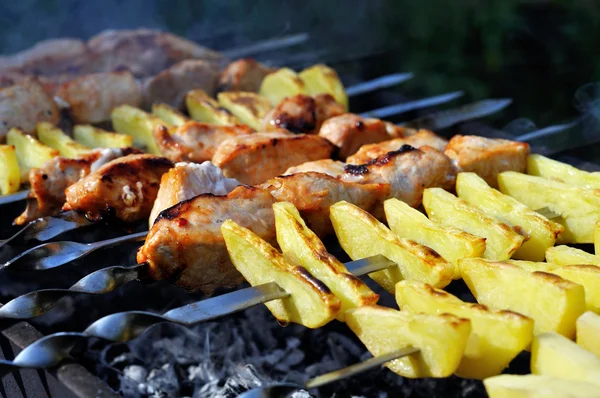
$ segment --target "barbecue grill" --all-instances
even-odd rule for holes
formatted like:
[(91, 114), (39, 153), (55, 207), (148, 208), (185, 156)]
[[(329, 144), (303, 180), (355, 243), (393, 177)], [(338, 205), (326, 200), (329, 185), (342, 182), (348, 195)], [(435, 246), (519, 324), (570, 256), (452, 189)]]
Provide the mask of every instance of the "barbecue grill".
[[(171, 325), (158, 325), (130, 344), (90, 339), (79, 341), (71, 352), (73, 358), (48, 371), (18, 370), (4, 377), (2, 394), (9, 396), (115, 396), (115, 390), (131, 395), (208, 396), (220, 393), (228, 397), (263, 383), (285, 380), (300, 382), (308, 378), (367, 358), (366, 351), (343, 325), (334, 324), (312, 331), (293, 325), (281, 328), (261, 306), (228, 317), (189, 328)], [(416, 126), (431, 128), (445, 136), (460, 133), (531, 141), (533, 152), (551, 155), (587, 170), (600, 170), (581, 149), (597, 137), (596, 119), (590, 111), (570, 123), (512, 134), (477, 120), (501, 111), (508, 101), (478, 102), (470, 106), (453, 93), (419, 103), (417, 98), (407, 98), (396, 91), (381, 89), (365, 91), (352, 100), (351, 110)], [(198, 294), (188, 294), (163, 282), (147, 283), (130, 282), (101, 296), (78, 294), (59, 299), (65, 293), (56, 291), (51, 301), (57, 303), (56, 307), (31, 321), (3, 320), (2, 358), (11, 360), (24, 348), (44, 335), (60, 331), (79, 331), (104, 315), (129, 310), (151, 310), (158, 313), (201, 299)], [(130, 274), (127, 265), (135, 264), (135, 241), (105, 250), (101, 249), (66, 265), (45, 271), (6, 269), (0, 271), (0, 297), (4, 303), (17, 296), (43, 288), (65, 288), (94, 271), (110, 265), (123, 265), (115, 270), (135, 279), (144, 274)], [(411, 396), (485, 396), (481, 382), (453, 377), (441, 380), (406, 380), (386, 371), (373, 371), (320, 390), (323, 396), (375, 395), (380, 394)], [(103, 226), (73, 231), (60, 236), (62, 241), (77, 238), (77, 242), (95, 242), (145, 230), (143, 225), (127, 226), (109, 223)], [(18, 231), (8, 223), (23, 209), (22, 201), (3, 205), (0, 223), (1, 238), (6, 239)], [(348, 64), (361, 65), (376, 63), (383, 58), (380, 54), (354, 55), (329, 62), (334, 68), (340, 64), (344, 70), (353, 70)], [(273, 40), (232, 50), (229, 55), (246, 55), (276, 48)], [(522, 354), (511, 364), (510, 373), (526, 373), (528, 369), (528, 354)], [(3, 256), (10, 258), (30, 247), (30, 243), (9, 246)], [(456, 281), (448, 290), (462, 298), (469, 298), (468, 289)], [(350, 86), (367, 79), (348, 73), (341, 78)], [(334, 241), (326, 243), (339, 259), (349, 260)], [(312, 62), (312, 58), (299, 56), (287, 63), (297, 67)], [(300, 44), (305, 34), (283, 40), (284, 46)], [(372, 283), (371, 288), (382, 295), (382, 305), (392, 298)], [(249, 348), (244, 345), (249, 339), (256, 340)], [(449, 105), (435, 107), (447, 101), (454, 101)]]

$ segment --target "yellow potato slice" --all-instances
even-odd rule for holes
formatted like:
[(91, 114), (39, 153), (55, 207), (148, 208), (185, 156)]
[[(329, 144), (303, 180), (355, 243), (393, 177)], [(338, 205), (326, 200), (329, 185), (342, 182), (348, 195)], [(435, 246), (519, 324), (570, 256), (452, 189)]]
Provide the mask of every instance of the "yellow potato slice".
[(241, 123), (246, 124), (256, 130), (260, 130), (262, 120), (270, 109), (272, 108), (271, 102), (266, 98), (255, 93), (245, 92), (223, 92), (218, 94), (218, 101), (221, 107), (225, 108), (232, 114), (239, 119)]
[(557, 377), (538, 375), (511, 375), (507, 374), (492, 377), (484, 380), (483, 382), (489, 398), (591, 398), (600, 396), (600, 387), (591, 383), (566, 380)]
[(422, 213), (397, 199), (392, 198), (384, 201), (384, 208), (387, 221), (390, 228), (398, 237), (413, 240), (418, 243), (433, 249), (454, 266), (454, 274), (453, 279), (461, 279), (457, 266), (458, 259), (465, 258), (482, 257), (486, 248), (485, 239), (468, 233), (454, 227), (446, 226), (430, 220)]
[(542, 272), (547, 272), (549, 273), (561, 267), (562, 266), (552, 263), (542, 262), (538, 262), (523, 260), (505, 260), (504, 262), (515, 265), (531, 272), (539, 271)]
[(498, 261), (508, 259), (521, 247), (524, 237), (517, 233), (507, 225), (494, 218), (489, 216), (474, 206), (463, 200), (440, 188), (429, 188), (424, 190), (423, 205), (430, 219), (445, 225), (459, 228), (469, 233), (486, 239), (486, 249), (484, 254), (485, 258)]
[(69, 158), (73, 158), (89, 153), (91, 149), (74, 140), (63, 132), (61, 129), (48, 122), (41, 122), (36, 125), (36, 129), (39, 141), (48, 146), (56, 149), (60, 152), (60, 156)]
[(535, 337), (533, 341), (531, 355), (531, 372), (535, 374), (551, 376), (574, 381), (589, 382), (600, 386), (600, 358), (578, 345), (574, 342), (556, 333), (544, 333)]
[(344, 106), (347, 111), (349, 108), (348, 98), (343, 85), (336, 71), (333, 69), (323, 64), (318, 64), (311, 67), (304, 69), (299, 75), (303, 82), (307, 92), (311, 95), (315, 95), (324, 93), (332, 95), (336, 101)]
[(27, 183), (28, 181), (30, 169), (40, 167), (47, 161), (59, 155), (59, 151), (44, 144), (37, 140), (33, 137), (16, 128), (12, 128), (7, 134), (7, 144), (14, 146), (19, 166), (21, 177), (21, 183)]
[(553, 246), (556, 240), (564, 230), (563, 226), (548, 219), (511, 197), (503, 194), (490, 186), (480, 177), (474, 173), (459, 173), (457, 178), (456, 189), (459, 198), (468, 202), (487, 214), (505, 223), (527, 238), (520, 248), (513, 254), (513, 258), (535, 261), (544, 261), (546, 249)]
[(541, 177), (570, 184), (592, 189), (596, 189), (600, 188), (600, 172), (588, 172), (577, 168), (568, 164), (551, 159), (538, 154), (528, 155), (527, 164), (527, 174)]
[(461, 259), (459, 265), (463, 279), (478, 302), (493, 308), (511, 310), (527, 316), (534, 320), (534, 333), (538, 334), (550, 331), (557, 332), (570, 338), (575, 336), (575, 321), (585, 310), (585, 295), (583, 286), (563, 279), (555, 275), (543, 272), (531, 272), (515, 265), (501, 262), (493, 262), (482, 259)]
[(260, 87), (259, 92), (260, 95), (268, 99), (273, 106), (277, 106), (284, 98), (300, 94), (308, 94), (308, 92), (303, 81), (296, 72), (288, 68), (281, 68), (275, 72), (267, 75), (263, 80)]
[(389, 269), (372, 273), (368, 276), (372, 278), (389, 292), (393, 294), (395, 283), (404, 279), (416, 280), (430, 284), (436, 287), (444, 287), (450, 283), (454, 274), (454, 267), (431, 249), (410, 240), (399, 238), (369, 213), (350, 203), (342, 201), (330, 206), (330, 218), (340, 245), (353, 260), (359, 259), (379, 254), (383, 255), (398, 265)]
[(577, 319), (576, 326), (576, 342), (580, 346), (599, 357), (600, 357), (600, 315), (590, 311), (587, 311)]
[(341, 302), (325, 285), (315, 278), (303, 267), (290, 265), (276, 249), (251, 231), (230, 220), (226, 220), (221, 227), (226, 246), (233, 264), (236, 268), (252, 286), (273, 282), (277, 283), (280, 287), (290, 294), (289, 297), (272, 301), (265, 304), (274, 316), (281, 322), (291, 322), (301, 324), (309, 328), (318, 328), (328, 323), (336, 317), (341, 307)]
[(20, 187), (21, 181), (20, 169), (16, 153), (15, 146), (11, 145), (0, 145), (0, 194), (4, 195), (13, 193), (18, 191)]
[(133, 136), (111, 132), (89, 125), (75, 125), (73, 131), (74, 139), (81, 144), (90, 148), (120, 148), (131, 147), (133, 144)]
[(548, 248), (546, 252), (546, 259), (547, 261), (561, 266), (577, 264), (591, 264), (600, 266), (600, 256), (588, 253), (582, 250), (564, 245), (560, 245), (554, 247)]
[(190, 120), (183, 114), (177, 109), (167, 104), (154, 104), (152, 107), (152, 114), (165, 122), (170, 125), (175, 126), (179, 126), (184, 124)]
[(600, 222), (597, 222), (594, 231), (594, 251), (596, 255), (600, 255)]
[(218, 102), (209, 96), (207, 93), (200, 89), (190, 90), (186, 95), (186, 107), (192, 119), (204, 123), (220, 125), (226, 125), (241, 124), (240, 120), (224, 108), (220, 107)]
[(407, 347), (419, 348), (421, 352), (397, 359), (386, 364), (389, 369), (402, 376), (411, 378), (428, 377), (447, 377), (453, 374), (459, 365), (471, 331), (471, 322), (466, 319), (460, 318), (447, 314), (440, 315), (418, 314), (377, 306), (365, 306), (349, 310), (346, 315), (346, 323), (375, 357)]
[(516, 199), (532, 209), (536, 210), (546, 208), (560, 216), (551, 220), (563, 225), (564, 231), (558, 239), (558, 243), (593, 243), (593, 237), (595, 225), (600, 219), (600, 197), (595, 191), (535, 176), (531, 176), (515, 172), (503, 172), (497, 177), (500, 191)]
[(300, 265), (305, 268), (316, 278), (325, 284), (341, 301), (341, 309), (338, 319), (344, 321), (344, 314), (348, 309), (365, 305), (375, 304), (379, 298), (366, 284), (349, 272), (344, 265), (328, 252), (319, 238), (306, 225), (300, 214), (293, 204), (288, 202), (278, 202), (273, 205), (276, 227), (277, 241), (285, 259), (291, 264)]
[(162, 155), (155, 141), (153, 134), (154, 129), (162, 125), (168, 127), (172, 127), (172, 125), (153, 115), (149, 114), (138, 108), (127, 105), (122, 105), (113, 109), (111, 113), (111, 118), (114, 130), (119, 133), (132, 136), (134, 141), (134, 145), (144, 148), (151, 154)]

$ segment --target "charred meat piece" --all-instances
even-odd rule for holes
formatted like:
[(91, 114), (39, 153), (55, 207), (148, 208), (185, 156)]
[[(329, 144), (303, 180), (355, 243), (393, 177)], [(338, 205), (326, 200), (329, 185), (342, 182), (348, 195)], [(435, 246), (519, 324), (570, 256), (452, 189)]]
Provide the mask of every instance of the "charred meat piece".
[(196, 122), (188, 122), (180, 126), (174, 128), (169, 132), (165, 126), (158, 126), (153, 132), (156, 143), (162, 154), (174, 162), (189, 161), (200, 163), (212, 159), (220, 144), (226, 140), (240, 136), (245, 136), (250, 134), (254, 131), (246, 125), (241, 124), (235, 125), (219, 125)]
[(416, 134), (407, 136), (402, 138), (398, 138), (374, 144), (363, 145), (355, 154), (350, 156), (346, 159), (347, 163), (354, 164), (363, 164), (385, 154), (399, 149), (404, 145), (409, 145), (415, 148), (419, 148), (426, 145), (437, 149), (440, 151), (444, 151), (448, 142), (447, 140), (428, 130), (419, 130)]
[(18, 84), (6, 88), (0, 89), (0, 143), (4, 142), (6, 134), (11, 128), (16, 127), (21, 129), (26, 132), (34, 132), (37, 123), (45, 121), (55, 124), (60, 120), (60, 113), (57, 105), (52, 99), (44, 90), (43, 86), (35, 79), (27, 79)]
[(211, 96), (215, 95), (219, 71), (218, 66), (214, 63), (209, 62), (202, 60), (185, 60), (172, 66), (146, 81), (144, 85), (144, 107), (150, 109), (153, 104), (160, 103), (164, 103), (180, 109), (184, 109), (186, 93), (193, 89), (201, 89)]
[(161, 176), (174, 165), (168, 159), (152, 155), (142, 154), (140, 155), (131, 155), (110, 161), (98, 169), (69, 187), (65, 190), (66, 200), (63, 210), (74, 210), (85, 213), (92, 218), (99, 218), (105, 215), (109, 215), (126, 222), (131, 222), (148, 218), (157, 195), (160, 183)]
[(529, 154), (529, 145), (525, 143), (501, 139), (497, 139), (474, 136), (469, 136), (455, 135), (449, 142), (444, 153), (451, 159), (452, 159), (461, 171), (470, 172), (474, 172), (484, 179), (491, 187), (498, 187), (497, 178), (498, 174), (504, 171), (514, 171), (524, 173), (527, 165), (527, 158)]
[(138, 107), (141, 103), (141, 91), (133, 75), (129, 71), (109, 72), (84, 75), (61, 85), (55, 96), (68, 104), (71, 116), (76, 123), (98, 123), (110, 120), (111, 110), (118, 106), (125, 104)]
[(249, 135), (241, 135), (223, 142), (218, 148), (213, 158), (212, 162), (223, 170), (225, 176), (235, 178), (244, 184), (255, 185), (277, 176), (286, 171), (289, 167), (313, 160), (330, 158), (335, 147), (325, 139), (316, 135), (307, 135), (303, 134), (297, 135), (278, 132), (274, 133), (257, 133)]
[(273, 73), (276, 69), (269, 68), (252, 59), (240, 59), (230, 63), (221, 74), (218, 86), (218, 91), (235, 91), (258, 92), (263, 80), (268, 74)]
[(23, 225), (38, 218), (58, 214), (65, 202), (65, 189), (80, 180), (106, 163), (119, 157), (142, 152), (133, 148), (124, 148), (122, 149), (99, 149), (79, 157), (73, 158), (57, 157), (47, 162), (40, 168), (32, 169), (29, 174), (30, 190), (27, 200), (27, 206), (24, 212), (14, 221), (16, 225)]
[(321, 127), (318, 134), (328, 140), (339, 148), (339, 158), (344, 159), (358, 151), (360, 147), (367, 144), (375, 143), (405, 136), (405, 130), (378, 119), (366, 118), (353, 114), (349, 113), (327, 119)]
[(263, 126), (266, 131), (270, 131), (284, 129), (298, 134), (302, 133), (307, 134), (316, 134), (325, 120), (345, 113), (344, 106), (336, 102), (332, 95), (326, 94), (320, 94), (314, 97), (302, 94), (298, 94), (282, 100), (279, 105), (268, 113), (263, 120)]
[(166, 279), (188, 290), (199, 290), (209, 296), (215, 289), (221, 287), (234, 287), (244, 280), (231, 263), (220, 228), (225, 220), (230, 219), (247, 228), (272, 244), (275, 240), (274, 216), (272, 206), (276, 201), (267, 190), (254, 187), (239, 186), (226, 196), (201, 195), (162, 211), (152, 227), (144, 244), (136, 256), (139, 263), (148, 262), (151, 276), (157, 280)]
[(181, 202), (192, 198), (201, 194), (226, 195), (241, 184), (237, 180), (225, 177), (220, 169), (207, 160), (201, 164), (193, 163), (177, 163), (175, 166), (162, 176), (159, 191), (152, 210), (149, 221), (150, 228), (161, 211)]
[(318, 172), (308, 172), (278, 177), (261, 184), (260, 187), (269, 190), (277, 201), (287, 201), (293, 203), (300, 212), (310, 229), (314, 231), (319, 237), (324, 237), (333, 233), (333, 228), (329, 216), (329, 208), (337, 202), (344, 200), (352, 203), (378, 217), (383, 217), (383, 201), (389, 197), (390, 188), (389, 184), (360, 184), (344, 181)]

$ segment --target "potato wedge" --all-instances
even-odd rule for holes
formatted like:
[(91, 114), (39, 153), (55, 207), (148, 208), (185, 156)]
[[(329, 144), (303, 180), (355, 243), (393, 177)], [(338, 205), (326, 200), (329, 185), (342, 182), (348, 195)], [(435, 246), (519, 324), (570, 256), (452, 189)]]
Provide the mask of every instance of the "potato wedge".
[(585, 310), (585, 295), (583, 286), (563, 279), (555, 275), (543, 272), (531, 272), (511, 264), (500, 262), (493, 262), (480, 259), (461, 259), (458, 264), (463, 278), (472, 293), (479, 303), (494, 308), (511, 310), (527, 316), (534, 320), (534, 333), (538, 334), (551, 331), (559, 333), (570, 338), (575, 336), (575, 321)]
[(517, 249), (522, 245), (524, 238), (507, 225), (487, 215), (476, 207), (440, 188), (429, 188), (424, 190), (423, 205), (430, 219), (445, 225), (459, 228), (469, 233), (486, 239), (486, 249), (483, 257), (492, 260), (504, 260), (510, 258)]
[(323, 93), (331, 94), (337, 102), (343, 105), (347, 111), (349, 108), (349, 101), (343, 85), (336, 71), (324, 64), (317, 64), (303, 70), (299, 75), (303, 82), (307, 93), (312, 96)]
[(577, 168), (568, 164), (551, 159), (538, 154), (528, 155), (527, 164), (527, 174), (541, 177), (557, 181), (590, 189), (596, 189), (600, 188), (600, 172), (588, 172)]
[(160, 151), (153, 137), (153, 130), (157, 127), (161, 125), (168, 127), (172, 127), (172, 125), (153, 115), (149, 114), (138, 108), (127, 105), (123, 105), (114, 109), (111, 113), (111, 118), (113, 126), (116, 132), (132, 136), (134, 141), (134, 145), (145, 148), (150, 154), (161, 155)]
[(576, 342), (583, 348), (599, 357), (600, 357), (600, 315), (591, 311), (587, 311), (577, 319), (576, 326)]
[(328, 252), (323, 244), (316, 234), (307, 227), (299, 212), (293, 204), (288, 202), (278, 202), (273, 205), (276, 229), (277, 241), (285, 259), (291, 264), (297, 264), (305, 268), (316, 278), (325, 284), (341, 301), (341, 310), (338, 316), (339, 320), (343, 321), (345, 311), (359, 306), (375, 304), (379, 298), (366, 284), (349, 272), (344, 265)]
[(600, 197), (595, 191), (550, 180), (541, 177), (531, 176), (515, 172), (503, 172), (497, 177), (500, 191), (516, 199), (532, 209), (538, 209), (547, 208), (561, 216), (551, 220), (563, 225), (564, 231), (558, 239), (558, 243), (593, 243), (593, 237), (595, 225), (600, 219)]
[(520, 248), (513, 254), (513, 258), (535, 261), (544, 261), (546, 249), (553, 246), (556, 240), (564, 230), (563, 226), (548, 219), (509, 196), (503, 194), (490, 186), (480, 177), (474, 173), (459, 173), (457, 177), (456, 190), (459, 198), (468, 202), (487, 214), (505, 223), (527, 238)]
[(471, 321), (446, 314), (440, 315), (418, 314), (377, 306), (363, 306), (348, 311), (346, 315), (346, 323), (374, 356), (381, 355), (410, 346), (420, 349), (420, 353), (415, 354), (392, 361), (386, 364), (389, 369), (402, 376), (411, 378), (426, 377), (447, 377), (454, 373), (459, 365), (471, 331)]
[(170, 125), (175, 126), (179, 126), (184, 124), (190, 120), (182, 113), (177, 109), (169, 105), (160, 103), (162, 104), (154, 104), (152, 107), (152, 114), (165, 122)]
[(472, 332), (460, 365), (456, 372), (460, 377), (481, 379), (501, 373), (516, 356), (530, 345), (533, 337), (533, 320), (518, 313), (502, 310), (493, 310), (478, 304), (463, 302), (458, 298), (440, 289), (434, 288), (430, 285), (414, 281), (402, 281), (396, 284), (396, 300), (401, 310), (416, 313), (439, 314), (445, 313), (471, 320)]
[(11, 145), (0, 145), (0, 194), (4, 195), (13, 193), (18, 191), (20, 187), (21, 181), (20, 169), (16, 153), (15, 146)]
[(200, 122), (221, 125), (226, 125), (241, 124), (240, 120), (229, 112), (229, 111), (219, 106), (219, 103), (208, 95), (207, 93), (200, 89), (190, 90), (186, 95), (186, 107), (192, 119)]
[(132, 147), (133, 143), (133, 136), (111, 132), (89, 125), (75, 125), (73, 131), (74, 139), (81, 144), (90, 148), (119, 148)]
[(255, 93), (245, 92), (223, 92), (218, 94), (218, 101), (221, 107), (223, 107), (240, 120), (240, 122), (247, 125), (256, 130), (260, 130), (262, 120), (270, 109), (273, 107), (268, 99)]
[(14, 146), (19, 166), (20, 172), (21, 183), (27, 183), (30, 169), (40, 167), (47, 161), (59, 155), (59, 151), (44, 144), (37, 140), (33, 137), (16, 128), (12, 128), (7, 134), (7, 144)]
[(370, 214), (356, 206), (345, 201), (341, 201), (330, 207), (330, 218), (340, 245), (353, 260), (381, 254), (397, 264), (399, 266), (369, 274), (372, 278), (389, 292), (393, 294), (397, 282), (404, 279), (416, 280), (430, 284), (436, 287), (444, 287), (450, 283), (454, 274), (454, 267), (433, 250), (410, 240), (399, 238), (391, 231)]
[(600, 266), (600, 256), (594, 255), (582, 250), (564, 245), (560, 245), (546, 249), (546, 258), (547, 262), (553, 263), (561, 266), (579, 264), (590, 264)]
[(538, 262), (523, 260), (505, 260), (504, 262), (515, 265), (521, 268), (531, 272), (535, 272), (537, 271), (542, 272), (546, 272), (550, 273), (555, 270), (562, 266), (552, 263), (542, 262)]
[(600, 255), (600, 222), (597, 222), (594, 231), (594, 251), (596, 255)]
[(271, 282), (274, 282), (291, 295), (287, 298), (271, 301), (265, 304), (276, 318), (281, 322), (292, 322), (301, 324), (309, 328), (317, 328), (326, 324), (335, 318), (339, 312), (341, 305), (340, 300), (323, 284), (302, 267), (290, 265), (276, 249), (251, 231), (237, 224), (231, 220), (227, 220), (222, 224), (221, 229), (227, 249), (233, 264), (249, 283), (254, 286)]
[(41, 122), (36, 125), (36, 129), (39, 141), (48, 146), (57, 149), (62, 157), (73, 158), (89, 153), (91, 149), (77, 142), (67, 135), (59, 128), (48, 122)]
[(526, 375), (514, 375), (504, 374), (485, 379), (483, 382), (489, 398), (591, 398), (600, 396), (600, 387), (591, 383), (567, 380), (556, 377), (530, 374)]
[(535, 337), (533, 341), (531, 355), (531, 372), (535, 374), (552, 376), (568, 380), (587, 382), (600, 385), (600, 358), (576, 344), (576, 343), (556, 333), (544, 333)]
[(460, 274), (457, 267), (457, 262), (459, 258), (482, 257), (486, 249), (485, 239), (468, 233), (454, 227), (444, 226), (428, 219), (424, 214), (398, 199), (392, 198), (384, 201), (384, 210), (389, 227), (398, 237), (413, 240), (418, 243), (433, 249), (454, 266), (454, 274), (453, 279), (460, 279)]
[(260, 87), (259, 92), (260, 95), (268, 99), (273, 106), (277, 106), (284, 98), (300, 94), (308, 94), (308, 92), (303, 81), (297, 73), (291, 69), (287, 68), (280, 68), (275, 72), (268, 74), (263, 80)]

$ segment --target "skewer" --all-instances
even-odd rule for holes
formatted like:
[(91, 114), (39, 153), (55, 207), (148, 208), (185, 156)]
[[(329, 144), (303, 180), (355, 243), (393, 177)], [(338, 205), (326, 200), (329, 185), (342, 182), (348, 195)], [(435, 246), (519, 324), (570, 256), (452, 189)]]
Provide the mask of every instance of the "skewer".
[(368, 118), (377, 118), (381, 119), (395, 115), (408, 112), (449, 102), (460, 97), (465, 94), (461, 91), (457, 91), (440, 95), (394, 105), (388, 106), (360, 114), (360, 116)]
[(301, 33), (288, 35), (281, 37), (263, 40), (249, 45), (229, 50), (221, 51), (221, 52), (226, 58), (235, 59), (242, 58), (255, 55), (266, 52), (273, 51), (294, 46), (305, 42), (310, 39), (310, 35), (305, 32)]
[[(191, 326), (198, 323), (216, 319), (274, 300), (288, 297), (289, 293), (284, 290), (275, 283), (269, 283), (243, 289), (193, 303), (173, 309), (162, 314), (145, 311), (130, 311), (112, 314), (103, 317), (93, 323), (82, 332), (59, 332), (44, 337), (27, 347), (12, 361), (0, 360), (0, 369), (4, 374), (18, 368), (45, 368), (55, 366), (69, 355), (70, 350), (78, 341), (92, 337), (118, 342), (122, 342), (132, 340), (157, 323), (170, 322), (186, 326)], [(397, 265), (383, 256), (379, 255), (363, 259), (352, 261), (345, 264), (349, 272), (358, 276)]]

